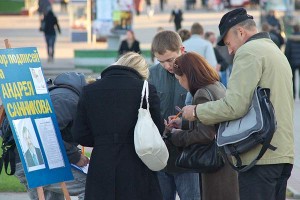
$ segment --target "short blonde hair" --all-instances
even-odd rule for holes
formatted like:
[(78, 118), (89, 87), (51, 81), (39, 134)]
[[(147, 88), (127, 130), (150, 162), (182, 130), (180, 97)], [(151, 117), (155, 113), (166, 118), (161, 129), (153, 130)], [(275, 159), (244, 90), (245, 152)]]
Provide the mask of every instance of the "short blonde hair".
[(114, 65), (120, 65), (130, 67), (134, 69), (139, 72), (139, 73), (143, 78), (144, 80), (148, 79), (149, 75), (149, 71), (147, 62), (146, 61), (140, 54), (133, 52), (128, 52), (120, 57)]

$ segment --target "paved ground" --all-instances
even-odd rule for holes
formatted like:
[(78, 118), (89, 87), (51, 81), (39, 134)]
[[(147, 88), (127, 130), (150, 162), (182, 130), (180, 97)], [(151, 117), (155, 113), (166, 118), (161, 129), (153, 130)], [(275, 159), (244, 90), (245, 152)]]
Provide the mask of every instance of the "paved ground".
[[(5, 48), (3, 41), (5, 39), (9, 39), (11, 43), (12, 47), (37, 47), (40, 56), (42, 61), (42, 66), (46, 77), (54, 77), (59, 73), (63, 71), (75, 71), (74, 66), (73, 55), (74, 49), (89, 49), (100, 48), (102, 49), (107, 48), (107, 43), (89, 44), (81, 42), (75, 43), (70, 43), (69, 17), (65, 14), (59, 13), (59, 7), (55, 5), (54, 9), (57, 13), (60, 24), (62, 28), (62, 34), (58, 36), (56, 46), (55, 63), (47, 63), (46, 45), (42, 33), (38, 31), (39, 24), (38, 15), (28, 16), (0, 16), (0, 48)], [(170, 10), (177, 1), (181, 6), (184, 1), (174, 0), (169, 2), (169, 7), (162, 13), (156, 13), (152, 18), (148, 18), (143, 12), (140, 16), (134, 18), (134, 28), (137, 38), (141, 43), (141, 48), (150, 48), (151, 41), (156, 32), (156, 28), (160, 26), (170, 30), (174, 29), (174, 24), (168, 22)], [(204, 26), (205, 30), (209, 30), (218, 33), (217, 25), (224, 12), (208, 12), (197, 9), (196, 11), (184, 11), (184, 18), (183, 27), (189, 29), (193, 22), (199, 22)], [(295, 142), (296, 146), (295, 153), (296, 157), (295, 161), (295, 165), (292, 176), (289, 181), (289, 189), (298, 195), (299, 200), (300, 198), (300, 122), (300, 102), (298, 99), (295, 104)], [(26, 193), (0, 193), (0, 200), (29, 200)], [(258, 21), (260, 12), (257, 10), (256, 9), (248, 12), (250, 12)], [(158, 0), (153, 0), (157, 12), (158, 10)], [(76, 71), (80, 71), (89, 74), (92, 72), (85, 70), (80, 70), (76, 69)], [(97, 76), (95, 73), (91, 75)], [(74, 196), (72, 200), (76, 199)]]

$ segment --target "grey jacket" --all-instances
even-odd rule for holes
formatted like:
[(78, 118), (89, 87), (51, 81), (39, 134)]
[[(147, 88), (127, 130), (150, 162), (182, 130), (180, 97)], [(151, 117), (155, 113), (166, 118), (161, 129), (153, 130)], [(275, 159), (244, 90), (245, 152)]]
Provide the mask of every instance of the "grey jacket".
[[(50, 96), (55, 112), (59, 128), (61, 132), (65, 147), (68, 158), (71, 163), (75, 164), (79, 161), (81, 153), (77, 147), (78, 144), (74, 142), (71, 132), (71, 128), (73, 120), (75, 116), (79, 99), (79, 96), (73, 91), (67, 88), (57, 88), (50, 91)], [(83, 74), (78, 73), (74, 72), (61, 73), (63, 74), (58, 75), (54, 81), (54, 85), (67, 85), (72, 87), (76, 89), (81, 94), (82, 89), (86, 84), (86, 82)]]
[[(159, 64), (150, 67), (150, 74), (148, 82), (156, 87), (157, 92), (160, 99), (161, 114), (164, 119), (168, 119), (168, 116), (177, 114), (179, 112), (175, 110), (175, 106), (179, 106), (181, 109), (185, 105), (185, 101), (187, 92), (179, 83), (175, 76), (167, 71)], [(175, 166), (175, 161), (179, 153), (178, 148), (171, 144), (167, 144), (169, 152), (169, 158), (167, 166), (164, 171), (171, 172), (183, 172), (183, 170)]]
[(151, 67), (150, 68), (150, 75), (148, 81), (151, 84), (155, 86), (158, 93), (158, 95), (160, 99), (161, 110), (161, 114), (164, 119), (166, 119), (171, 115), (177, 114), (178, 111), (175, 110), (175, 106), (179, 106), (181, 109), (185, 104), (185, 100), (187, 92), (179, 83), (175, 76), (167, 71), (159, 64), (158, 64)]

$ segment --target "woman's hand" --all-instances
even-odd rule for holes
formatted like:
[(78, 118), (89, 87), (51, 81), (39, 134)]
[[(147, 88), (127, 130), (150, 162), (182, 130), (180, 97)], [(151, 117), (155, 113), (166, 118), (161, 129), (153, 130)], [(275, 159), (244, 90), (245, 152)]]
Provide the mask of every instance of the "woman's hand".
[(175, 116), (177, 115), (171, 115), (173, 116), (169, 116), (168, 119), (168, 126), (173, 128), (180, 129), (182, 125), (182, 119), (178, 117)]

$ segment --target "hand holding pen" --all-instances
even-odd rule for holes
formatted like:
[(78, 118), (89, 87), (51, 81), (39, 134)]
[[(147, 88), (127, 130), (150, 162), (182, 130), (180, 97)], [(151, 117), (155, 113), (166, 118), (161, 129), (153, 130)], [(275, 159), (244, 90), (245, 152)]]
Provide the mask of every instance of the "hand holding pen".
[(168, 127), (177, 128), (181, 128), (181, 124), (182, 122), (181, 118), (179, 118), (182, 113), (181, 107), (180, 109), (177, 105), (175, 108), (178, 112), (176, 115), (169, 116), (168, 118), (168, 122), (167, 124), (165, 123)]

